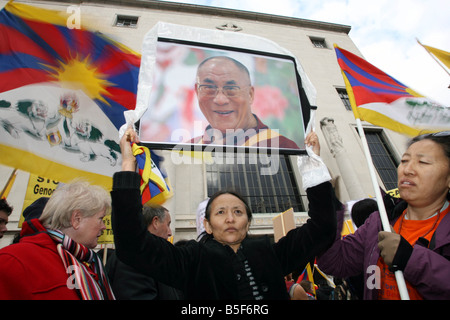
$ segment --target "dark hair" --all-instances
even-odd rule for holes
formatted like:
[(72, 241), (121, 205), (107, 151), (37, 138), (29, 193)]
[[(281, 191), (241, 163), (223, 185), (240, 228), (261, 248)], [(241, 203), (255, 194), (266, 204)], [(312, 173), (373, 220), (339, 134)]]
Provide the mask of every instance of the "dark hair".
[(6, 199), (0, 199), (0, 211), (4, 211), (8, 216), (12, 213), (13, 209), (13, 207), (9, 205)]
[(424, 134), (417, 136), (413, 138), (408, 142), (407, 147), (409, 147), (413, 144), (419, 141), (421, 141), (427, 139), (432, 141), (436, 143), (441, 146), (445, 154), (449, 160), (450, 162), (450, 131), (440, 131), (442, 132), (438, 132), (429, 134)]
[[(443, 131), (439, 132), (419, 135), (410, 140), (406, 147), (409, 147), (416, 142), (421, 141), (427, 139), (432, 141), (441, 146), (445, 155), (447, 156), (447, 158), (450, 168), (450, 131)], [(447, 200), (450, 201), (450, 190), (447, 194)]]
[(252, 212), (249, 206), (246, 201), (240, 194), (235, 191), (231, 190), (222, 190), (215, 193), (215, 194), (211, 196), (206, 206), (205, 211), (205, 219), (209, 221), (210, 216), (211, 212), (211, 206), (214, 200), (221, 195), (226, 194), (230, 194), (236, 197), (243, 202), (245, 207), (249, 223), (252, 219)]
[(378, 206), (376, 200), (367, 198), (359, 201), (355, 203), (352, 207), (351, 212), (351, 217), (356, 226), (359, 228), (365, 221), (370, 215), (372, 213), (378, 210)]

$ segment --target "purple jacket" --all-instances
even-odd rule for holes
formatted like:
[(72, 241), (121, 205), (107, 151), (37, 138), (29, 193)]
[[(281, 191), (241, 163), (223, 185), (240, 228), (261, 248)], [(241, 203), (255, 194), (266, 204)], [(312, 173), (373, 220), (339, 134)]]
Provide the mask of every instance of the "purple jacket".
[[(347, 236), (343, 239), (337, 239), (334, 243), (317, 261), (319, 268), (325, 273), (340, 278), (345, 278), (364, 273), (364, 300), (371, 300), (378, 298), (379, 281), (377, 286), (375, 273), (377, 262), (380, 256), (380, 252), (378, 248), (378, 232), (382, 230), (382, 223), (378, 212), (373, 212), (363, 225), (353, 234)], [(443, 218), (434, 235), (434, 245), (432, 240), (429, 248), (435, 247), (431, 250), (417, 243), (414, 248), (403, 272), (405, 280), (415, 287), (424, 299), (435, 300), (450, 300), (450, 213)], [(343, 218), (343, 210), (338, 213), (338, 230), (342, 230)], [(390, 220), (392, 226), (398, 218)]]

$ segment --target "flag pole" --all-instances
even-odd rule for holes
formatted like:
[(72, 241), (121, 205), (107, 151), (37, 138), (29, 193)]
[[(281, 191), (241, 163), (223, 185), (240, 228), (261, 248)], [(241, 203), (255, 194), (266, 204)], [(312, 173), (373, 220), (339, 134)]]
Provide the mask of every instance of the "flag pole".
[[(386, 211), (383, 199), (377, 180), (373, 163), (367, 141), (362, 125), (360, 118), (356, 118), (356, 121), (359, 134), (362, 141), (364, 151), (372, 182), (375, 193), (382, 225), (384, 231), (391, 232), (391, 228), (388, 217)], [(404, 278), (402, 271), (399, 270), (394, 272), (396, 280), (401, 299), (404, 300), (409, 300), (409, 296)]]
[(14, 183), (17, 173), (17, 169), (14, 169), (11, 174), (7, 182), (2, 190), (0, 194), (0, 198), (5, 199), (6, 199)]
[(447, 69), (439, 60), (439, 59), (434, 56), (435, 55), (431, 53), (426, 46), (422, 44), (419, 40), (419, 39), (416, 38), (417, 41), (427, 52), (435, 61), (450, 77), (450, 73)]
[[(341, 71), (347, 91), (349, 99), (356, 122), (358, 131), (362, 142), (364, 152), (376, 197), (380, 217), (384, 231), (392, 232), (391, 228), (379, 186), (378, 184), (374, 166), (366, 138), (359, 115), (358, 108), (351, 84), (344, 71), (341, 66)], [(409, 300), (409, 296), (403, 274), (403, 272), (399, 270), (394, 273), (401, 299), (404, 300)], [(334, 43), (335, 51), (340, 48)]]

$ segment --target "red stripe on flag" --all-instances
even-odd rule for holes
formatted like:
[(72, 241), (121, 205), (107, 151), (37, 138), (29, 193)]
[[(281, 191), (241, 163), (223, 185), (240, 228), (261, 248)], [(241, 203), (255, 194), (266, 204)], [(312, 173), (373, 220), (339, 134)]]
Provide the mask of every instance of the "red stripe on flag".
[[(407, 97), (411, 96), (408, 94), (399, 95), (401, 94), (381, 93), (377, 93), (367, 89), (367, 88), (359, 86), (352, 87), (354, 93), (355, 99), (357, 106), (361, 106), (365, 104), (372, 103), (384, 103), (389, 104), (397, 100), (402, 96)], [(390, 107), (387, 104), (386, 107)]]
[(1, 73), (0, 82), (0, 86), (3, 92), (17, 88), (23, 86), (36, 83), (47, 82), (51, 80), (50, 76), (47, 72), (42, 70), (25, 68), (15, 69), (14, 70)]
[[(381, 70), (360, 57), (342, 48), (337, 48), (348, 60), (363, 71), (372, 76), (389, 85), (394, 86), (389, 88), (393, 89), (393, 87), (400, 88), (406, 88), (405, 86)], [(344, 71), (349, 72), (354, 76), (357, 72), (347, 65), (343, 59), (338, 58), (338, 62), (341, 67)], [(380, 87), (380, 84), (376, 85)]]
[(71, 29), (73, 42), (73, 47), (76, 48), (77, 53), (83, 58), (87, 56), (93, 52), (94, 51), (93, 47), (94, 43), (93, 38), (91, 33), (87, 31), (79, 29)]
[(41, 47), (25, 35), (11, 27), (0, 24), (0, 54), (22, 53), (34, 56), (47, 62), (52, 65), (54, 64), (54, 60), (52, 56)]
[(24, 22), (37, 34), (43, 39), (45, 39), (45, 42), (63, 59), (67, 61), (70, 57), (70, 50), (67, 50), (68, 46), (66, 39), (62, 34), (56, 25), (45, 23), (37, 22), (29, 20), (23, 19)]
[(128, 71), (129, 69), (127, 62), (133, 66), (138, 67), (140, 66), (140, 60), (137, 56), (129, 54), (124, 53), (116, 47), (111, 45), (108, 45), (103, 48), (103, 53), (100, 61), (97, 62), (98, 66), (98, 71), (104, 74), (113, 75), (121, 74)]
[(136, 105), (136, 94), (132, 92), (122, 89), (118, 87), (108, 87), (104, 89), (108, 92), (108, 96), (113, 100), (129, 110), (134, 110), (134, 109)]

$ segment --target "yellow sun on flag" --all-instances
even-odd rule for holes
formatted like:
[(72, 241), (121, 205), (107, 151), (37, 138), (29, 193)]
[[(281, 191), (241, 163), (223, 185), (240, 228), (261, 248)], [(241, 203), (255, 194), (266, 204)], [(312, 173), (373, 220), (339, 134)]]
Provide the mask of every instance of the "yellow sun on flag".
[(102, 97), (108, 94), (106, 87), (113, 85), (112, 83), (104, 79), (105, 78), (97, 69), (94, 65), (89, 62), (89, 56), (82, 60), (77, 57), (70, 60), (66, 63), (60, 62), (58, 67), (50, 67), (53, 71), (53, 76), (58, 83), (63, 87), (68, 89), (84, 91), (89, 98), (93, 99), (98, 99), (106, 103), (109, 103)]

